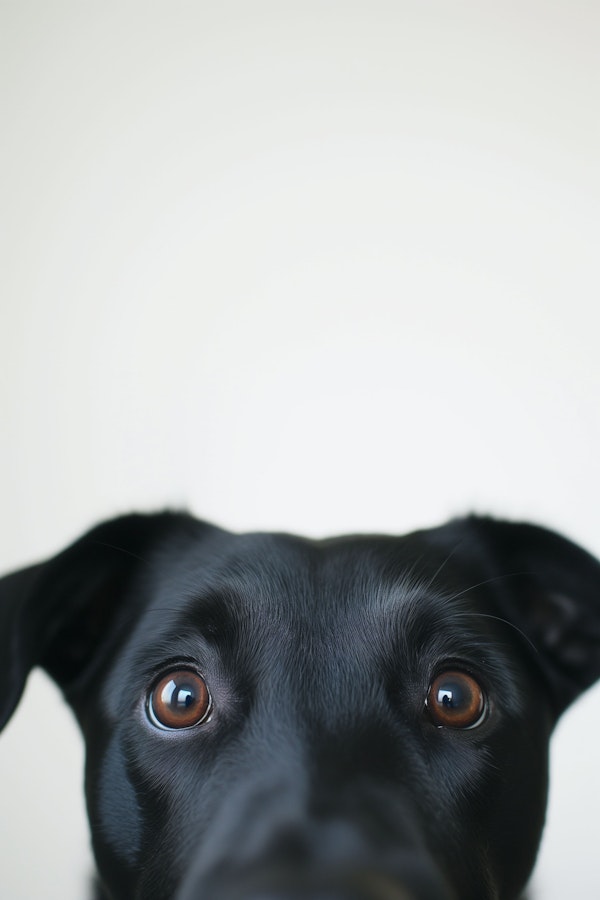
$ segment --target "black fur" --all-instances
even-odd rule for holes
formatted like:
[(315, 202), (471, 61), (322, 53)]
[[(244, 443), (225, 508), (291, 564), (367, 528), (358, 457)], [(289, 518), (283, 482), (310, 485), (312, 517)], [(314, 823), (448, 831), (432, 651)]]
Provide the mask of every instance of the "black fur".
[[(600, 564), (563, 537), (537, 527), (473, 517), (403, 537), (348, 537), (317, 541), (276, 534), (235, 535), (177, 513), (151, 516), (131, 515), (99, 526), (53, 560), (7, 577), (0, 582), (0, 727), (11, 717), (31, 668), (39, 664), (59, 683), (79, 722), (87, 745), (86, 794), (102, 897), (117, 900), (402, 900), (507, 900), (519, 896), (534, 864), (546, 810), (548, 741), (559, 713), (600, 675)], [(166, 731), (154, 727), (147, 714), (147, 693), (162, 671), (192, 665), (204, 676), (212, 696), (212, 715), (194, 728)], [(472, 728), (439, 727), (425, 703), (432, 680), (444, 670), (463, 670), (478, 681), (486, 697), (486, 715)]]

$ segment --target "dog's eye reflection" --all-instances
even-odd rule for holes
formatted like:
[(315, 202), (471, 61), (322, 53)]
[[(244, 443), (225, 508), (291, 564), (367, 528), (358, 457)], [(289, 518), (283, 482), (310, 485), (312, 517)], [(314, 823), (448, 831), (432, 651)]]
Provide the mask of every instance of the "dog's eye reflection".
[(149, 694), (147, 705), (147, 711), (151, 722), (157, 727), (168, 730), (189, 728), (206, 721), (211, 710), (211, 697), (204, 679), (192, 669), (173, 670), (160, 677)]
[(481, 687), (473, 677), (461, 671), (446, 671), (436, 677), (432, 683), (427, 694), (426, 707), (429, 715), (434, 724), (438, 726), (446, 726), (463, 729), (471, 728), (483, 722), (486, 710), (486, 700), (485, 695)]

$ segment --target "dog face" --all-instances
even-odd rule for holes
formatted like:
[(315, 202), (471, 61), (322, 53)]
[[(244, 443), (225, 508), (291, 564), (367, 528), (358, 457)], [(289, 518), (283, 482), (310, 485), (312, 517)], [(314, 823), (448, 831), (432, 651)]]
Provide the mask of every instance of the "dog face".
[(55, 559), (7, 577), (0, 582), (1, 726), (11, 715), (32, 665), (41, 665), (59, 683), (78, 720), (86, 742), (86, 796), (103, 897), (152, 900), (488, 900), (518, 897), (533, 866), (545, 816), (548, 738), (561, 711), (600, 675), (600, 565), (581, 549), (543, 528), (472, 518), (403, 537), (353, 537), (311, 541), (286, 535), (233, 535), (181, 514), (118, 518), (97, 528)]

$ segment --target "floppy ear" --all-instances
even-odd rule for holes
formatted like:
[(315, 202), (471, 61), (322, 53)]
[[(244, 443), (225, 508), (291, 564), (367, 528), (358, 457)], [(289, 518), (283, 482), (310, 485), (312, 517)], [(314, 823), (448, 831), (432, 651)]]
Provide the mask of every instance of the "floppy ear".
[(95, 528), (62, 553), (47, 562), (21, 570), (0, 580), (0, 729), (6, 724), (19, 700), (30, 670), (37, 665), (42, 666), (64, 691), (68, 691), (96, 664), (106, 651), (109, 635), (119, 617), (120, 603), (131, 577), (144, 565), (144, 555), (174, 521), (192, 521), (183, 515), (165, 513), (157, 515), (130, 515), (107, 522)]
[(538, 526), (473, 518), (472, 522), (484, 539), (493, 561), (494, 575), (500, 576), (495, 585), (499, 599), (499, 614), (518, 627), (532, 644), (531, 655), (549, 685), (557, 717), (583, 691), (600, 678), (600, 563), (587, 552), (562, 536)]

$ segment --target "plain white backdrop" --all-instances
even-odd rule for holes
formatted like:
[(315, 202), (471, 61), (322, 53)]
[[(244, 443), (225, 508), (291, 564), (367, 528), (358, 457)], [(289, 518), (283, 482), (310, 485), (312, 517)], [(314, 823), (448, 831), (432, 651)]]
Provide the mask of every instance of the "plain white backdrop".
[[(1, 571), (53, 554), (101, 518), (126, 510), (182, 506), (233, 529), (287, 529), (317, 536), (343, 531), (406, 531), (473, 509), (548, 524), (600, 554), (598, 291), (600, 107), (600, 6), (593, 0), (506, 3), (312, 2), (79, 3), (5, 0), (0, 3), (1, 185)], [(82, 900), (91, 865), (81, 791), (83, 754), (76, 729), (54, 686), (35, 673), (21, 707), (0, 739), (0, 893), (9, 900)], [(597, 832), (600, 690), (592, 690), (562, 721), (554, 744), (549, 822), (534, 884), (538, 900), (600, 897)]]

